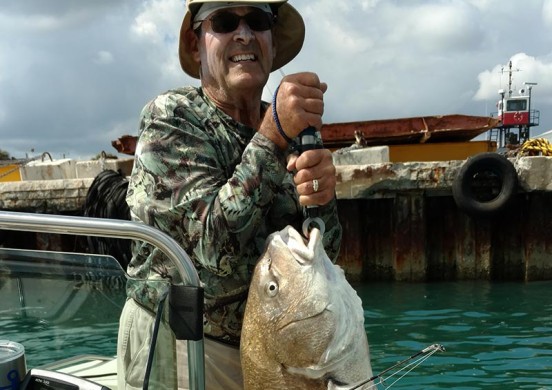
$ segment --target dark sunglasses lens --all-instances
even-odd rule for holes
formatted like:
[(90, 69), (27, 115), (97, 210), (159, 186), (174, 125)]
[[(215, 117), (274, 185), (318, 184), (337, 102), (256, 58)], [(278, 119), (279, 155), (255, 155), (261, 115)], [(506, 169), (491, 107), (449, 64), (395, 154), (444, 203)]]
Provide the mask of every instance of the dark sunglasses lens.
[(272, 26), (272, 19), (270, 15), (265, 12), (258, 10), (260, 11), (253, 11), (247, 14), (243, 17), (251, 29), (255, 31), (264, 31), (269, 30)]
[(272, 17), (265, 12), (259, 10), (257, 11), (253, 11), (247, 14), (242, 17), (230, 12), (219, 12), (210, 18), (212, 30), (217, 33), (228, 33), (236, 30), (237, 29), (242, 18), (244, 19), (250, 28), (254, 31), (265, 31), (270, 29), (273, 24)]
[(238, 27), (241, 18), (237, 15), (229, 12), (220, 12), (211, 17), (211, 22), (212, 30), (217, 33), (228, 33), (234, 31)]

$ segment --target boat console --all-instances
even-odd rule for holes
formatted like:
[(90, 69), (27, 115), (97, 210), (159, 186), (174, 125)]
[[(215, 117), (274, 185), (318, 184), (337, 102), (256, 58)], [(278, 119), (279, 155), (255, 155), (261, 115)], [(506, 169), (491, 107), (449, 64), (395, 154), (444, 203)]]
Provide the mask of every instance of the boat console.
[(59, 372), (39, 369), (31, 369), (27, 374), (22, 383), (20, 389), (23, 390), (110, 390), (109, 388), (94, 382), (68, 374)]

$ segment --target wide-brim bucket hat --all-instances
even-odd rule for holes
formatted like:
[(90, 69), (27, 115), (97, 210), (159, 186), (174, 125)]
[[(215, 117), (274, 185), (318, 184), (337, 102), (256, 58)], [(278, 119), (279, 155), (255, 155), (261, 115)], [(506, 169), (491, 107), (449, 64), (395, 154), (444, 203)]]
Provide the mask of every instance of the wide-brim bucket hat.
[(182, 69), (189, 75), (195, 78), (199, 78), (199, 63), (193, 59), (189, 45), (189, 41), (185, 38), (186, 32), (192, 28), (192, 19), (203, 3), (211, 3), (215, 2), (226, 3), (236, 3), (236, 5), (245, 5), (248, 3), (260, 3), (269, 4), (277, 13), (277, 21), (273, 28), (273, 38), (276, 45), (276, 54), (273, 62), (271, 71), (274, 71), (282, 67), (292, 60), (300, 51), (304, 42), (305, 32), (305, 27), (303, 19), (297, 10), (285, 0), (241, 0), (229, 2), (213, 0), (187, 0), (187, 10), (182, 23), (180, 31), (179, 46), (179, 58)]

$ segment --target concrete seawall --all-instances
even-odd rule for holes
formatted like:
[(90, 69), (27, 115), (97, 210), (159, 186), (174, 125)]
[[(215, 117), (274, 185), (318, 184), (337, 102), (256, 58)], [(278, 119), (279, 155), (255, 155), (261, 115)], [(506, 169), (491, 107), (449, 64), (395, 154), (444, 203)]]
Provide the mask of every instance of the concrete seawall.
[(352, 280), (368, 280), (434, 281), (439, 280), (552, 280), (552, 158), (539, 156), (511, 159), (519, 178), (519, 190), (509, 207), (494, 217), (468, 216), (457, 207), (452, 195), (451, 187), (464, 161), (431, 162), (425, 163), (378, 164), (338, 166), (337, 194), (339, 201), (340, 219), (344, 227), (344, 238), (340, 260)]
[[(379, 280), (424, 281), (485, 279), (490, 280), (552, 280), (552, 157), (522, 157), (511, 160), (518, 174), (519, 188), (510, 207), (491, 218), (468, 216), (457, 207), (452, 196), (451, 186), (464, 160), (432, 162), (386, 163), (337, 165), (337, 193), (340, 217), (345, 232), (339, 262), (345, 269), (349, 279), (357, 281)], [(0, 183), (0, 209), (5, 210), (74, 215), (80, 215), (92, 179), (42, 180)], [(26, 234), (24, 247), (35, 247), (39, 249), (59, 250), (71, 240), (39, 236), (30, 239)], [(18, 241), (19, 237), (9, 236), (10, 244)]]

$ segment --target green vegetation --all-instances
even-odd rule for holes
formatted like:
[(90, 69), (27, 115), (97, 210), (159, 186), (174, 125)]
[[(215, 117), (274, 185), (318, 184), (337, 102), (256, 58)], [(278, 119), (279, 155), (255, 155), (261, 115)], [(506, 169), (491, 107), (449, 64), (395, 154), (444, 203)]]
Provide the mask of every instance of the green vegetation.
[(0, 150), (0, 160), (9, 160), (14, 159), (14, 158), (10, 156), (9, 152), (5, 151), (1, 149)]

